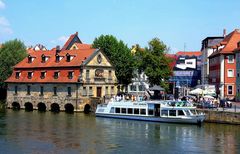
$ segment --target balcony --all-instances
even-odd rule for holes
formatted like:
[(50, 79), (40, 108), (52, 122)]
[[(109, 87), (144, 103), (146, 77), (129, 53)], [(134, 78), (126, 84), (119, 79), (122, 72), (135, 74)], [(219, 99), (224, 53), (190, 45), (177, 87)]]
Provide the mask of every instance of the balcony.
[(105, 78), (103, 77), (94, 77), (94, 81), (97, 82), (105, 82)]

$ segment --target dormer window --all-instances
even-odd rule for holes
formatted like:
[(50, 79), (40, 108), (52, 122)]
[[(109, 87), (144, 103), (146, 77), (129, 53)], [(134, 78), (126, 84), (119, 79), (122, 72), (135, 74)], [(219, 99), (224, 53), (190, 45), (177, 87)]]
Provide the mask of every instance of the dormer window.
[(73, 78), (73, 71), (69, 71), (68, 74), (68, 78), (71, 79)]
[(46, 76), (46, 72), (44, 71), (42, 71), (40, 77), (42, 79), (44, 79)]
[(66, 61), (69, 62), (71, 61), (71, 56), (67, 53), (66, 57)]
[(33, 72), (28, 72), (28, 77), (27, 75), (28, 79), (31, 79), (33, 75)]
[(56, 59), (57, 64), (60, 60), (60, 57), (57, 53), (56, 58)]
[(34, 58), (29, 55), (28, 58), (28, 63), (32, 63), (33, 59)]
[(45, 63), (46, 61), (46, 57), (43, 53), (42, 57), (42, 61), (40, 62)]
[(59, 75), (59, 71), (55, 71), (57, 72), (54, 72), (54, 79), (58, 79)]
[(16, 72), (15, 77), (17, 79), (21, 78), (20, 77), (21, 72), (20, 74), (20, 72)]

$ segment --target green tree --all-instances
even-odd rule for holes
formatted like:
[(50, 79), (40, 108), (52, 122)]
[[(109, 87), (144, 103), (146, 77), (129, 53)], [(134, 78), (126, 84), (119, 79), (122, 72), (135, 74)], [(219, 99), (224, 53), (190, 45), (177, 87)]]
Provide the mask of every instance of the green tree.
[(140, 71), (144, 71), (144, 72), (148, 77), (149, 83), (152, 85), (159, 85), (166, 89), (167, 91), (168, 87), (168, 82), (167, 82), (169, 78), (172, 73), (170, 66), (171, 59), (166, 56), (167, 53), (169, 49), (168, 48), (164, 43), (157, 38), (153, 38), (148, 44), (149, 46), (145, 48), (145, 50), (140, 51), (136, 54), (135, 54), (141, 63), (137, 63), (139, 64), (137, 66)]
[(130, 83), (131, 83), (133, 76), (134, 65), (133, 62), (133, 57), (130, 50), (124, 42), (120, 40), (119, 42), (116, 38), (117, 37), (115, 37), (111, 35), (101, 35), (100, 37), (96, 38), (95, 39), (93, 43), (93, 47), (101, 49), (107, 56), (110, 60), (111, 62), (114, 66), (116, 71), (116, 75), (119, 83), (120, 84), (124, 85), (125, 87)]
[(23, 60), (27, 55), (26, 48), (24, 44), (24, 43), (19, 40), (15, 39), (16, 40), (11, 40), (4, 43), (0, 49), (0, 86), (2, 87), (6, 86), (4, 82), (12, 73), (13, 71), (13, 66), (17, 64), (19, 62)]

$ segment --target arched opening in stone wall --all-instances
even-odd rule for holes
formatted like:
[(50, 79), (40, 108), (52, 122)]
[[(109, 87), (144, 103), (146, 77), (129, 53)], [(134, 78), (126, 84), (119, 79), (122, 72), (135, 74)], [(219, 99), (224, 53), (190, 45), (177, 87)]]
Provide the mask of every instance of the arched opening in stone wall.
[(25, 107), (25, 111), (33, 111), (33, 107), (32, 103), (28, 102), (27, 101), (24, 105)]
[(51, 111), (54, 112), (60, 112), (60, 108), (59, 104), (56, 103), (52, 103), (54, 104), (51, 104)]
[(84, 107), (84, 113), (86, 113), (86, 114), (90, 113), (91, 109), (91, 106), (88, 104), (87, 103)]
[(65, 112), (69, 113), (73, 113), (74, 111), (74, 106), (72, 104), (69, 103), (65, 104), (64, 108), (65, 106)]
[(17, 102), (13, 102), (12, 105), (12, 109), (15, 110), (20, 110), (20, 104)]
[(38, 102), (37, 108), (38, 106), (38, 111), (42, 111), (45, 112), (46, 110), (46, 105), (44, 103), (40, 102), (39, 104)]

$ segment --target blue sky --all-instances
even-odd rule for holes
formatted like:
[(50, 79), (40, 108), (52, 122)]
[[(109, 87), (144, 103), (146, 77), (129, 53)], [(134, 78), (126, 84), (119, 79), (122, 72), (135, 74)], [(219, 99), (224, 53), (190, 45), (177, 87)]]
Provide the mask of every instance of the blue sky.
[(58, 45), (62, 45), (68, 36), (78, 31), (80, 39), (85, 43), (92, 43), (94, 39), (102, 34), (111, 34), (124, 41), (130, 47), (136, 43), (143, 47), (147, 45), (148, 41), (155, 37), (159, 38), (171, 48), (171, 54), (179, 50), (184, 50), (184, 43), (187, 51), (200, 50), (201, 46), (201, 40), (209, 36), (221, 36), (225, 27), (228, 33), (237, 28), (240, 28), (240, 0), (89, 0), (85, 1), (77, 0), (0, 0), (0, 43), (16, 38), (21, 39), (27, 45), (34, 45), (38, 43), (45, 45), (50, 49)]

